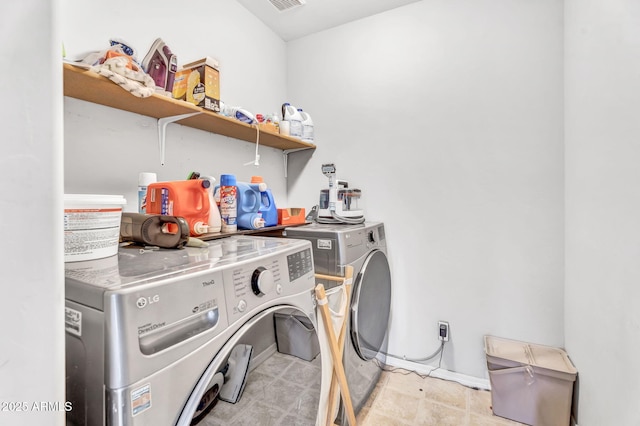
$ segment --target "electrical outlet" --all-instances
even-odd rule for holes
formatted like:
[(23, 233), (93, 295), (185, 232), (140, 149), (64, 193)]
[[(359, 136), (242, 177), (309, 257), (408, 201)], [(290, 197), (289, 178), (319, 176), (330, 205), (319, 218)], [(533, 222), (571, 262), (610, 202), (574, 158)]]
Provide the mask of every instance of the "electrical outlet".
[(445, 342), (449, 341), (449, 334), (450, 330), (449, 327), (449, 323), (445, 321), (439, 321), (438, 324), (439, 340), (441, 341), (445, 341)]

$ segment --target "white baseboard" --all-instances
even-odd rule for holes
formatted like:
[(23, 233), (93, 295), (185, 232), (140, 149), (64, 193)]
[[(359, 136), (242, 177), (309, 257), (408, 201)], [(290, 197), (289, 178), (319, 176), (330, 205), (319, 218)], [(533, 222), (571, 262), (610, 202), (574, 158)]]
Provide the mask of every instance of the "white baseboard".
[(275, 342), (274, 342), (261, 353), (257, 355), (253, 353), (250, 362), (249, 371), (252, 371), (260, 365), (267, 359), (273, 355), (277, 350), (277, 346)]
[(447, 370), (419, 363), (397, 358), (388, 355), (386, 359), (386, 364), (390, 366), (397, 367), (417, 372), (422, 375), (428, 374), (432, 377), (439, 378), (445, 380), (457, 382), (465, 386), (486, 390), (490, 390), (490, 383), (489, 379), (478, 378)]

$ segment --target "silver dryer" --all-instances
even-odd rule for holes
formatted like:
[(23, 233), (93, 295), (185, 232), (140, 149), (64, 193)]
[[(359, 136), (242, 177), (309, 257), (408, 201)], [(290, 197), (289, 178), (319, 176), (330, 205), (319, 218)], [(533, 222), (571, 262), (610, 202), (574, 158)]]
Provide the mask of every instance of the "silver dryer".
[[(344, 367), (356, 415), (364, 405), (375, 387), (381, 375), (380, 364), (385, 364), (388, 341), (388, 329), (391, 301), (391, 277), (388, 259), (384, 224), (379, 222), (366, 222), (356, 225), (315, 223), (303, 226), (286, 228), (287, 238), (305, 239), (311, 242), (316, 273), (343, 276), (347, 265), (352, 265), (354, 269), (354, 279), (348, 325), (344, 351)], [(335, 282), (317, 280), (328, 288), (335, 286)], [(347, 424), (346, 417), (342, 413), (337, 420), (343, 424)]]

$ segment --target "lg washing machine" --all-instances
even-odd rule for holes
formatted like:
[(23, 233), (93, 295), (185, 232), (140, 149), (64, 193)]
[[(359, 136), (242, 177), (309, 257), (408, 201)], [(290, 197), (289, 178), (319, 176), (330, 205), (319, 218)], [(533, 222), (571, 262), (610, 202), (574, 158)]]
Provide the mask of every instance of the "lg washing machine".
[[(366, 222), (358, 225), (338, 224), (322, 224), (314, 223), (303, 226), (286, 228), (287, 238), (305, 239), (311, 242), (316, 273), (343, 276), (347, 265), (352, 265), (354, 269), (352, 295), (347, 326), (348, 337), (345, 341), (343, 362), (354, 409), (357, 414), (366, 402), (381, 376), (381, 366), (386, 360), (391, 300), (391, 277), (388, 259), (384, 224), (377, 222)], [(346, 417), (342, 412), (337, 420), (343, 424), (347, 424)], [(317, 280), (328, 288), (335, 286), (335, 282), (325, 282)]]
[[(317, 329), (316, 303), (313, 292), (315, 285), (312, 249), (309, 241), (251, 236), (234, 236), (212, 241), (207, 248), (187, 248), (180, 250), (150, 250), (137, 247), (120, 247), (118, 255), (103, 259), (66, 264), (66, 341), (67, 399), (74, 407), (67, 415), (67, 424), (90, 425), (190, 425), (207, 406), (207, 424), (256, 423), (249, 416), (251, 407), (242, 393), (246, 376), (241, 364), (249, 360), (254, 365), (268, 353), (267, 348), (274, 346), (274, 315), (280, 313), (293, 313), (304, 320), (310, 333)], [(332, 372), (323, 372), (315, 379), (319, 384), (305, 400), (296, 403), (307, 403), (313, 415), (325, 409), (318, 406), (319, 394), (327, 391)], [(260, 398), (277, 398), (279, 389), (260, 385), (265, 375), (247, 384), (245, 396), (252, 385)], [(282, 408), (270, 403), (255, 402), (273, 414), (272, 423), (277, 424)], [(218, 401), (226, 385), (231, 404)], [(240, 372), (230, 380), (229, 371)], [(225, 415), (216, 420), (216, 412)], [(317, 423), (314, 416), (307, 423)]]

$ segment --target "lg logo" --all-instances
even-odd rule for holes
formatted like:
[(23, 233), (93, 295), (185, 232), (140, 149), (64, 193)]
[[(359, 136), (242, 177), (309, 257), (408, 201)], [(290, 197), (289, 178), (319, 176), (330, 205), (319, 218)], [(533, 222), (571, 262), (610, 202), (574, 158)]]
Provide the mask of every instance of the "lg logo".
[(159, 302), (159, 295), (153, 295), (155, 296), (148, 297), (144, 297), (144, 296), (137, 299), (136, 303), (137, 307), (141, 309), (147, 306), (148, 305)]

